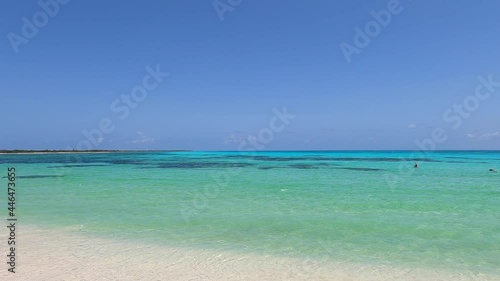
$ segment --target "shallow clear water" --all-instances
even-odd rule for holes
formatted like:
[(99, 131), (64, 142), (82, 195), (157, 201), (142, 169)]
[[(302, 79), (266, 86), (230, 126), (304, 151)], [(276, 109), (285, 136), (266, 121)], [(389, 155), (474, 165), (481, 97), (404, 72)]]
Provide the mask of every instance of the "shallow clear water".
[[(490, 173), (489, 168), (500, 170), (500, 152), (473, 151), (421, 153), (403, 152), (315, 152), (259, 152), (255, 154), (235, 152), (185, 152), (89, 154), (0, 155), (0, 169), (5, 176), (10, 165), (18, 170), (17, 212), (21, 223), (55, 227), (77, 227), (86, 233), (169, 245), (305, 257), (320, 257), (334, 260), (397, 265), (408, 267), (441, 268), (500, 274), (500, 173)], [(7, 208), (6, 195), (0, 198), (1, 206)], [(415, 161), (421, 166), (417, 169), (412, 168)], [(6, 179), (2, 177), (2, 185), (6, 186)]]

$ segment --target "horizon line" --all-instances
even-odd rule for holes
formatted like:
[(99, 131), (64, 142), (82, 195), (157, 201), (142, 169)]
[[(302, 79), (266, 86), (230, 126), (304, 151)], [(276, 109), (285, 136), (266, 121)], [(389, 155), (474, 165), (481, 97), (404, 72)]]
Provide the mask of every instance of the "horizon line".
[(17, 154), (24, 153), (26, 154), (31, 153), (35, 154), (36, 153), (111, 153), (144, 152), (236, 152), (243, 153), (276, 152), (420, 152), (424, 153), (441, 152), (479, 152), (483, 151), (488, 152), (500, 152), (500, 149), (451, 149), (429, 150), (396, 149), (328, 149), (292, 150), (288, 149), (284, 150), (262, 150), (250, 151), (228, 150), (205, 150), (183, 149), (103, 149), (83, 150), (49, 149), (0, 149), (0, 154)]

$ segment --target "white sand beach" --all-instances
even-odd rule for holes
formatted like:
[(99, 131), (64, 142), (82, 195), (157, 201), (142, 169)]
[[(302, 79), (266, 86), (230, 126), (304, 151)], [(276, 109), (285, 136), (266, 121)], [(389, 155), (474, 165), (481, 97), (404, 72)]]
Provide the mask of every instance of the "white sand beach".
[(9, 273), (4, 262), (0, 280), (204, 280), (350, 280), (426, 280), (500, 280), (500, 276), (493, 276), (466, 272), (456, 273), (428, 270), (406, 269), (384, 266), (373, 266), (308, 259), (304, 259), (248, 254), (156, 246), (149, 244), (132, 243), (128, 241), (97, 238), (82, 234), (77, 227), (61, 231), (51, 230), (23, 225), (19, 227), (16, 270), (15, 274)]

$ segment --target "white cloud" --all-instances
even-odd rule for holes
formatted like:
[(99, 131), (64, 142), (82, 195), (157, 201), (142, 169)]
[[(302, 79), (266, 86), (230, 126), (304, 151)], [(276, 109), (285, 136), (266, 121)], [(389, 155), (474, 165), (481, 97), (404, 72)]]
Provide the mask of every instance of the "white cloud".
[(156, 140), (153, 138), (148, 137), (141, 132), (137, 132), (137, 133), (139, 136), (139, 138), (131, 141), (133, 142), (131, 143), (137, 144), (152, 143)]
[(493, 132), (491, 133), (486, 133), (481, 136), (483, 138), (489, 138), (500, 137), (500, 132)]
[(230, 137), (224, 140), (224, 144), (238, 144), (244, 141), (246, 139), (240, 135), (238, 135), (242, 133), (238, 132), (234, 132), (236, 133), (232, 133)]
[(234, 131), (232, 132), (230, 137), (224, 140), (224, 144), (239, 144), (246, 141), (256, 141), (257, 139), (257, 137), (253, 135), (248, 135), (243, 132), (239, 131)]
[(500, 132), (493, 132), (489, 133), (485, 133), (481, 135), (475, 135), (470, 133), (465, 135), (467, 136), (465, 137), (471, 138), (475, 138), (488, 139), (493, 138), (500, 137)]
[(408, 126), (409, 129), (414, 129), (418, 127), (413, 123), (412, 123), (409, 125)]

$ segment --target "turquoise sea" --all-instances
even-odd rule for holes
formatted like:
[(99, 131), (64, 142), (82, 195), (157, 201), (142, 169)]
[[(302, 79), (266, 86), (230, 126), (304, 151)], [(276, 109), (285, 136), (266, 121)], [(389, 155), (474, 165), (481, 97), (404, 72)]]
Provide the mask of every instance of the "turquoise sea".
[[(329, 259), (339, 261), (394, 265), (410, 268), (427, 268), (500, 274), (500, 173), (489, 172), (490, 167), (500, 171), (500, 151), (442, 151), (426, 154), (404, 151), (299, 151), (293, 152), (138, 152), (83, 154), (0, 155), (1, 185), (7, 187), (7, 167), (15, 167), (17, 171), (17, 214), (20, 224), (63, 229), (72, 227), (86, 234), (163, 245), (300, 257)], [(0, 199), (3, 218), (7, 217), (7, 196), (4, 192)], [(420, 165), (413, 169), (414, 161)]]

